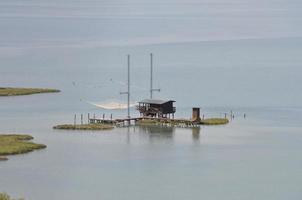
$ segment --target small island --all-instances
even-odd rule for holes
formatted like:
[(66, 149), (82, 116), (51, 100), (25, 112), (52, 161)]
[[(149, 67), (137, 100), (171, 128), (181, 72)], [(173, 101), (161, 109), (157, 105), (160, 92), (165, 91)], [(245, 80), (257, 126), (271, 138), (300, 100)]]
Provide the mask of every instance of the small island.
[(38, 88), (23, 88), (5, 87), (0, 87), (0, 96), (14, 96), (27, 95), (43, 93), (57, 93), (61, 91), (56, 89)]
[(114, 128), (115, 127), (109, 124), (81, 124), (77, 125), (69, 124), (64, 124), (62, 125), (58, 125), (53, 127), (54, 129), (71, 130), (109, 130)]
[(14, 155), (18, 154), (22, 154), (30, 152), (35, 150), (42, 149), (46, 148), (46, 145), (42, 144), (38, 144), (28, 141), (34, 139), (32, 136), (28, 135), (23, 135), (11, 134), (7, 135), (5, 134), (1, 134), (0, 137), (0, 160), (2, 161), (7, 160), (7, 158), (2, 156)]

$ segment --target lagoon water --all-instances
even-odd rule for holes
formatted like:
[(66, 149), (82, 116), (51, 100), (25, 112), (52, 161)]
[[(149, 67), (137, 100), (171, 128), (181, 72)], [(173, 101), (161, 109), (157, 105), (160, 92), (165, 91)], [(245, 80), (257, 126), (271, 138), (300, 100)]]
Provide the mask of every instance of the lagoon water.
[[(235, 1), (231, 0), (199, 1), (128, 1), (26, 1), (0, 1), (0, 86), (48, 87), (61, 89), (62, 93), (0, 98), (0, 133), (24, 133), (33, 135), (36, 142), (47, 144), (47, 149), (23, 155), (11, 156), (9, 162), (0, 162), (0, 191), (31, 200), (74, 199), (208, 199), (251, 200), (258, 199), (277, 200), (302, 198), (302, 159), (300, 155), (302, 138), (302, 67), (302, 48), (301, 3), (295, 0), (285, 1), (273, 0), (259, 1), (255, 0)], [(72, 123), (74, 114), (95, 114), (99, 117), (104, 113), (108, 116), (121, 117), (126, 115), (126, 110), (104, 110), (87, 103), (125, 102), (125, 97), (118, 94), (126, 89), (126, 55), (131, 53), (132, 102), (148, 97), (149, 77), (149, 52), (154, 52), (155, 87), (161, 88), (161, 92), (154, 95), (158, 98), (176, 99), (177, 117), (190, 117), (192, 106), (200, 106), (205, 117), (221, 117), (233, 110), (236, 118), (227, 126), (203, 127), (197, 129), (142, 127), (119, 128), (101, 132), (76, 132), (52, 130), (53, 124)], [(132, 116), (138, 115), (136, 111), (131, 109)], [(248, 118), (243, 118), (245, 112)]]

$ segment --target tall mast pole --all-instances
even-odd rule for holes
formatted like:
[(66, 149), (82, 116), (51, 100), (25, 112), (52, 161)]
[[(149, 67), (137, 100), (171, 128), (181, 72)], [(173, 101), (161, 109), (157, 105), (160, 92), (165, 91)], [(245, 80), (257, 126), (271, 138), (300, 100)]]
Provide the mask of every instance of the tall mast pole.
[(128, 78), (127, 83), (127, 92), (122, 92), (119, 94), (127, 94), (127, 118), (131, 119), (130, 118), (130, 55), (127, 55), (127, 74)]
[(153, 55), (151, 52), (150, 57), (150, 99), (154, 98), (153, 97)]
[(130, 118), (130, 55), (127, 56), (128, 64), (128, 93), (127, 91), (128, 96), (127, 101), (128, 99), (127, 103), (128, 113), (128, 118)]
[(153, 55), (151, 52), (150, 57), (150, 99), (154, 98), (153, 97), (153, 91), (157, 91), (160, 92), (160, 89), (153, 89)]

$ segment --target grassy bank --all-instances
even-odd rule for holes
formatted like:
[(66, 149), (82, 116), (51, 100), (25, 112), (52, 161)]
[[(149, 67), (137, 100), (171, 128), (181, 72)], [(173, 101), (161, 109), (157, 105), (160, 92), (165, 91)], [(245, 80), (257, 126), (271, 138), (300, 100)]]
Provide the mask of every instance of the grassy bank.
[(207, 119), (204, 119), (200, 121), (200, 124), (205, 125), (221, 125), (228, 124), (229, 122), (229, 120), (225, 118), (211, 118)]
[(65, 124), (63, 125), (59, 125), (52, 127), (55, 129), (72, 130), (109, 130), (114, 128), (114, 126), (107, 124), (89, 124), (77, 125), (69, 124)]
[(0, 87), (0, 96), (13, 96), (24, 95), (28, 95), (42, 93), (54, 93), (59, 92), (61, 91), (56, 89), (52, 89), (34, 88), (18, 88), (4, 87)]
[(196, 123), (189, 120), (183, 119), (173, 119), (175, 120), (167, 119), (163, 119), (165, 120), (159, 119), (146, 119), (140, 120), (136, 122), (136, 125), (141, 125), (145, 126), (152, 125), (161, 125), (168, 124), (172, 126), (180, 126), (185, 125), (189, 126), (193, 124), (210, 125), (223, 125), (229, 123), (229, 120), (224, 118), (207, 118), (209, 119), (200, 120), (199, 124), (198, 122)]
[(0, 135), (0, 156), (12, 155), (19, 154), (27, 153), (35, 150), (40, 149), (46, 148), (46, 145), (33, 143), (28, 141), (33, 139), (33, 137), (29, 135)]
[(149, 125), (155, 125), (159, 123), (158, 120), (150, 119), (143, 119), (145, 120), (140, 120), (136, 122), (136, 125), (146, 126)]
[(10, 197), (8, 194), (4, 193), (0, 193), (0, 200), (25, 200), (23, 198), (15, 199)]

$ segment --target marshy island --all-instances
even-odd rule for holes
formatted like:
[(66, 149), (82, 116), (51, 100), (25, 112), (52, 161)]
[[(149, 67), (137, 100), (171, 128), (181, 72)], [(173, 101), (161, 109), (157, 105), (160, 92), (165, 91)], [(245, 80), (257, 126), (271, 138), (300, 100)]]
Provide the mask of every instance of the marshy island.
[(0, 96), (12, 96), (29, 95), (43, 93), (57, 93), (61, 91), (57, 89), (39, 88), (25, 88), (19, 87), (21, 88), (15, 87), (0, 87)]
[(196, 127), (202, 125), (224, 125), (230, 123), (226, 116), (226, 113), (224, 118), (207, 118), (203, 115), (201, 119), (200, 112), (200, 107), (192, 107), (192, 117), (189, 119), (175, 119), (176, 108), (173, 104), (177, 101), (171, 100), (153, 99), (153, 92), (160, 92), (160, 89), (153, 89), (153, 55), (151, 52), (150, 57), (150, 91), (150, 98), (142, 100), (137, 102), (136, 109), (139, 113), (139, 117), (130, 117), (130, 96), (131, 92), (130, 79), (130, 55), (127, 55), (127, 91), (119, 93), (122, 94), (127, 95), (127, 117), (114, 120), (111, 113), (109, 120), (105, 118), (105, 114), (103, 114), (103, 118), (95, 118), (97, 117), (90, 118), (90, 114), (88, 114), (88, 124), (83, 124), (83, 114), (80, 115), (81, 123), (77, 125), (77, 117), (75, 114), (73, 124), (68, 124), (58, 125), (53, 127), (54, 129), (77, 130), (105, 130), (112, 129), (115, 127), (120, 127), (134, 125), (145, 125), (168, 126), (190, 128)]
[(0, 161), (4, 161), (9, 159), (6, 156), (21, 154), (32, 152), (32, 151), (41, 149), (45, 149), (47, 146), (43, 144), (39, 144), (31, 142), (29, 141), (34, 139), (33, 137), (29, 135), (13, 134), (0, 134)]
[(112, 119), (112, 114), (109, 119), (105, 118), (105, 114), (103, 114), (103, 118), (95, 118), (97, 117), (90, 118), (90, 114), (87, 115), (88, 120), (88, 124), (83, 124), (83, 114), (80, 115), (81, 123), (77, 125), (77, 116), (75, 115), (73, 124), (68, 124), (58, 125), (53, 127), (54, 129), (77, 130), (85, 130), (89, 131), (94, 130), (108, 130), (112, 129), (116, 127), (121, 127), (133, 125), (136, 126), (158, 126), (173, 127), (192, 128), (204, 125), (224, 125), (229, 123), (229, 119), (225, 117), (226, 118), (205, 118), (204, 115), (200, 118), (200, 108), (196, 107), (192, 109), (192, 117), (189, 119), (180, 119), (174, 118), (174, 113), (176, 112), (176, 108), (173, 104), (175, 101), (170, 100), (166, 101), (160, 100), (149, 99), (141, 101), (138, 105), (137, 108), (141, 116), (137, 117), (129, 117), (116, 119)]

